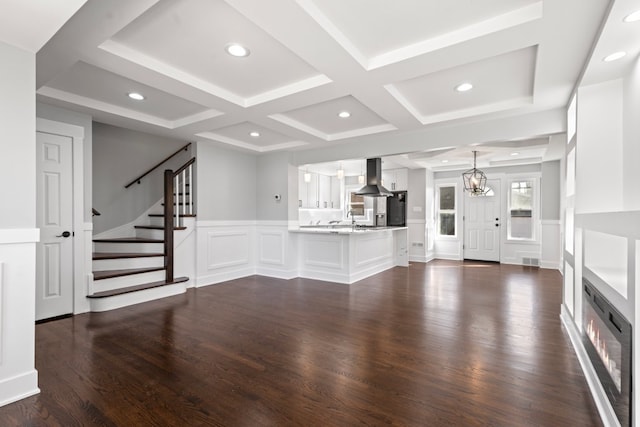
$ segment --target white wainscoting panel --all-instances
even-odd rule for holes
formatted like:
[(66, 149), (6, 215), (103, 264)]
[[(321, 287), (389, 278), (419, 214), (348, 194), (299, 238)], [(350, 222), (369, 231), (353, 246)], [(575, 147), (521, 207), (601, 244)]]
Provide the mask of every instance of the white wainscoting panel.
[(3, 333), (2, 335), (3, 328), (4, 310), (3, 311), (4, 303), (4, 263), (0, 261), (0, 366), (3, 366), (4, 354), (3, 348), (4, 350)]
[(250, 231), (246, 230), (240, 230), (236, 231), (208, 231), (207, 238), (208, 269), (212, 269), (247, 264), (249, 263), (250, 243)]
[(272, 264), (281, 266), (285, 266), (285, 241), (287, 232), (280, 230), (258, 230), (259, 239), (259, 262), (265, 264)]
[(408, 236), (407, 249), (409, 253), (409, 260), (415, 262), (428, 262), (432, 257), (427, 257), (428, 243), (426, 228), (426, 220), (413, 220), (407, 220)]
[(552, 269), (561, 269), (562, 265), (560, 262), (562, 250), (561, 231), (561, 224), (559, 220), (543, 220), (541, 223), (541, 256), (540, 267)]
[(393, 256), (393, 240), (392, 231), (386, 232), (378, 232), (367, 235), (356, 235), (352, 241), (354, 244), (355, 266), (360, 268), (366, 265), (374, 264), (389, 261)]
[[(0, 244), (0, 315), (0, 406), (25, 398), (38, 392), (33, 343), (35, 342), (35, 302), (36, 242), (16, 243)], [(37, 231), (21, 235), (20, 239), (31, 240), (38, 235)], [(12, 231), (0, 230), (0, 235), (11, 235)]]
[(303, 257), (305, 265), (332, 269), (341, 270), (345, 267), (344, 255), (346, 250), (347, 241), (347, 237), (341, 236), (314, 236), (308, 235), (303, 242)]
[(254, 248), (256, 221), (210, 221), (202, 222), (196, 222), (196, 275), (195, 286), (201, 286), (213, 284), (248, 276), (255, 274)]
[(256, 251), (256, 274), (271, 277), (286, 279), (291, 279), (298, 276), (297, 263), (296, 235), (288, 231), (289, 225), (287, 221), (259, 221), (257, 226), (256, 235), (257, 246)]

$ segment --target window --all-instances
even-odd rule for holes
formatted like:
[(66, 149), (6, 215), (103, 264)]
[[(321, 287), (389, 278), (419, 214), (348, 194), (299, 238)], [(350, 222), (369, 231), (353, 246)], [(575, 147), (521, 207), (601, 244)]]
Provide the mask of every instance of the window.
[(455, 202), (456, 195), (455, 192), (455, 186), (439, 186), (438, 207), (438, 234), (444, 236), (456, 236), (456, 225)]
[(508, 201), (509, 207), (508, 234), (509, 239), (530, 240), (534, 240), (534, 223), (533, 219), (534, 199), (534, 180), (519, 180), (517, 181), (512, 181), (510, 185)]

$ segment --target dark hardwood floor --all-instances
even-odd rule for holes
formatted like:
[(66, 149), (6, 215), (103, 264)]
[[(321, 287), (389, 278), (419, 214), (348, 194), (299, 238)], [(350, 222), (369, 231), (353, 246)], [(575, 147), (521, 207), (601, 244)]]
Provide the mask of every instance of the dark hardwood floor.
[(0, 408), (0, 426), (196, 426), (201, 425), (256, 426), (308, 425), (317, 426), (391, 425), (436, 426), (602, 426), (568, 336), (560, 324), (561, 277), (557, 271), (485, 263), (436, 261), (426, 264), (413, 264), (408, 268), (395, 268), (350, 286), (303, 279), (287, 281), (256, 276), (189, 291), (184, 295), (104, 313), (85, 314), (36, 325), (36, 361), (42, 393)]

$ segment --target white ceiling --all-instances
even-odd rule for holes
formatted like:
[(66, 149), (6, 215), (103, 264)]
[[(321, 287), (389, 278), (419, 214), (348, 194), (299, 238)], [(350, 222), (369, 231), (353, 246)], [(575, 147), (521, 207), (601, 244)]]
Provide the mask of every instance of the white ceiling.
[[(451, 150), (428, 154), (434, 148), (442, 149), (444, 142), (426, 138), (417, 149), (403, 147), (404, 136), (442, 128), (447, 129), (507, 117), (522, 117), (565, 108), (610, 6), (610, 0), (486, 0), (482, 2), (470, 0), (296, 0), (136, 0), (89, 0), (37, 54), (38, 100), (91, 114), (96, 121), (187, 140), (204, 140), (252, 152), (330, 150), (366, 146), (367, 141), (388, 140), (386, 151), (396, 151), (400, 162), (428, 168), (465, 167), (471, 163), (471, 141), (450, 137)], [(544, 158), (549, 137), (524, 126), (507, 140), (496, 141), (495, 135), (474, 135), (481, 162), (517, 162), (514, 157), (534, 162)], [(243, 58), (231, 57), (224, 48), (234, 41), (249, 47), (251, 54)], [(472, 91), (460, 93), (453, 88), (464, 81), (474, 84)], [(133, 101), (125, 95), (134, 90), (146, 95), (145, 101)], [(355, 157), (362, 158), (377, 154), (360, 150)], [(343, 120), (337, 114), (347, 109), (352, 117)], [(252, 130), (261, 133), (258, 137), (248, 135)]]
[(38, 51), (60, 28), (87, 0), (64, 0), (50, 1), (28, 0), (1, 0), (0, 5), (1, 10), (0, 17), (0, 41), (10, 44), (34, 53)]

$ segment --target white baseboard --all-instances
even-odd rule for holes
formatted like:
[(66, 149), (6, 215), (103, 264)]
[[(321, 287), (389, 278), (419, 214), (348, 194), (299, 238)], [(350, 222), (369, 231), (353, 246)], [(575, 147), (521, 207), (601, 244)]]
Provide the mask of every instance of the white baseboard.
[(298, 277), (297, 270), (282, 270), (278, 269), (261, 267), (257, 267), (255, 274), (258, 275), (264, 276), (286, 280), (294, 279), (294, 278)]
[(39, 393), (40, 391), (37, 384), (38, 380), (38, 374), (36, 370), (34, 370), (0, 381), (0, 407)]
[(427, 263), (433, 260), (435, 258), (432, 256), (411, 256), (410, 254), (409, 259), (409, 261), (412, 262)]
[(374, 265), (370, 267), (365, 270), (362, 270), (354, 274), (349, 274), (349, 282), (350, 284), (355, 282), (369, 277), (387, 270), (392, 268), (395, 266), (392, 260), (387, 261), (381, 264)]
[(586, 379), (593, 398), (595, 402), (602, 421), (605, 427), (620, 427), (620, 424), (592, 365), (589, 360), (589, 357), (581, 341), (580, 334), (569, 314), (562, 304), (560, 317), (564, 327), (567, 332)]
[(459, 254), (437, 254), (432, 258), (437, 259), (452, 260), (456, 261), (460, 261), (463, 259), (461, 259)]
[(245, 268), (221, 272), (197, 277), (195, 284), (196, 287), (201, 287), (241, 278), (254, 275), (256, 274), (255, 269), (251, 267), (245, 267)]
[(540, 267), (546, 269), (550, 269), (559, 270), (561, 269), (560, 264), (556, 261), (546, 261), (542, 260), (541, 262), (540, 260)]

